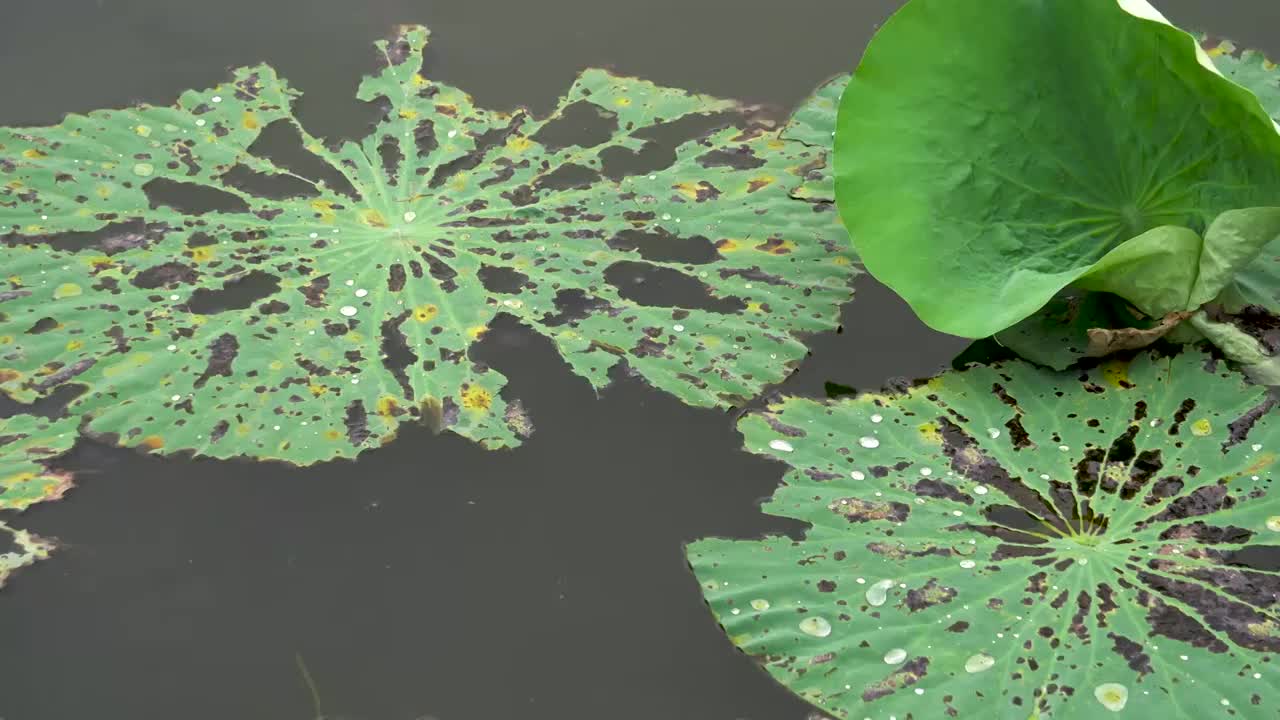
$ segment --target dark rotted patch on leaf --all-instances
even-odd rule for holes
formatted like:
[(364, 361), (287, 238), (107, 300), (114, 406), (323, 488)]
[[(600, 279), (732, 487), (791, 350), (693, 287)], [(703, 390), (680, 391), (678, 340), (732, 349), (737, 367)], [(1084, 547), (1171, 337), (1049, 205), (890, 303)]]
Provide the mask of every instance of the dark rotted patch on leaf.
[(925, 657), (915, 657), (906, 662), (884, 679), (866, 687), (861, 696), (865, 702), (870, 702), (890, 695), (900, 689), (913, 685), (926, 676), (930, 661)]
[(362, 401), (358, 400), (351, 403), (346, 407), (344, 423), (347, 429), (347, 439), (354, 446), (362, 446), (371, 436), (368, 426), (368, 419), (367, 412)]
[(195, 388), (203, 387), (214, 376), (231, 377), (233, 364), (239, 352), (239, 343), (236, 337), (228, 333), (224, 333), (214, 340), (208, 347), (209, 356), (206, 369), (194, 383)]
[(200, 274), (193, 268), (185, 264), (171, 261), (159, 264), (138, 272), (130, 281), (134, 286), (145, 289), (172, 288), (181, 285), (187, 285), (195, 283)]
[(1149, 657), (1143, 650), (1143, 646), (1124, 636), (1114, 633), (1109, 633), (1107, 637), (1113, 641), (1113, 651), (1123, 657), (1129, 667), (1141, 676), (1152, 673), (1153, 669)]
[(893, 502), (873, 502), (851, 497), (838, 499), (828, 505), (828, 509), (844, 517), (850, 522), (884, 521), (900, 522), (905, 521), (910, 512), (909, 506), (903, 503)]
[(920, 496), (946, 499), (970, 505), (974, 502), (972, 496), (962, 492), (953, 485), (942, 481), (931, 479), (920, 479), (913, 487), (913, 492)]
[(939, 584), (936, 578), (931, 578), (922, 586), (908, 590), (900, 606), (904, 608), (911, 613), (919, 612), (934, 606), (951, 602), (957, 596), (957, 589)]
[(1159, 536), (1161, 540), (1193, 540), (1209, 544), (1239, 544), (1247, 542), (1253, 535), (1252, 531), (1233, 526), (1222, 527), (1209, 525), (1202, 521), (1196, 521), (1189, 524), (1170, 527), (1164, 531)]

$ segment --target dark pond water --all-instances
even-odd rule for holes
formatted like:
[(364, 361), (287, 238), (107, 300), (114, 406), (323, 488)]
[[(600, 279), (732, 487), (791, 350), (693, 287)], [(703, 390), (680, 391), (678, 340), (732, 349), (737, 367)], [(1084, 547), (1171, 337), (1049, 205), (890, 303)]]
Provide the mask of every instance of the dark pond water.
[[(80, 485), (66, 501), (38, 506), (23, 516), (21, 525), (64, 544), (55, 558), (20, 573), (0, 595), (0, 716), (5, 720), (314, 720), (316, 711), (295, 659), (304, 658), (328, 716), (365, 720), (576, 720), (801, 720), (810, 712), (732, 649), (708, 614), (682, 555), (682, 543), (707, 535), (749, 536), (792, 528), (759, 514), (755, 504), (777, 484), (782, 468), (741, 452), (730, 414), (690, 409), (629, 379), (599, 396), (568, 371), (548, 343), (514, 326), (491, 332), (478, 354), (505, 373), (539, 423), (538, 433), (517, 451), (489, 453), (455, 436), (407, 428), (396, 443), (359, 459), (304, 470), (241, 463), (161, 461), (85, 442), (69, 460)], [(370, 43), (403, 22), (426, 23), (434, 31), (428, 70), (494, 108), (523, 104), (545, 112), (582, 66), (603, 65), (670, 85), (767, 104), (781, 116), (826, 77), (851, 68), (867, 38), (900, 0), (733, 0), (541, 0), (535, 3), (500, 0), (223, 0), (211, 4), (168, 0), (40, 0), (0, 8), (0, 125), (52, 123), (65, 113), (145, 101), (167, 102), (184, 89), (220, 82), (228, 67), (266, 60), (305, 92), (300, 117), (318, 135), (360, 137), (372, 115), (352, 100), (355, 84), (372, 66)], [(931, 333), (892, 295), (864, 276), (843, 316), (845, 331), (812, 339), (813, 355), (783, 390), (821, 396), (826, 382), (876, 389), (893, 377), (931, 375), (961, 349), (963, 342)], [(1280, 6), (1268, 0), (1167, 0), (1159, 4), (1179, 23), (1228, 36), (1246, 45), (1279, 51)]]

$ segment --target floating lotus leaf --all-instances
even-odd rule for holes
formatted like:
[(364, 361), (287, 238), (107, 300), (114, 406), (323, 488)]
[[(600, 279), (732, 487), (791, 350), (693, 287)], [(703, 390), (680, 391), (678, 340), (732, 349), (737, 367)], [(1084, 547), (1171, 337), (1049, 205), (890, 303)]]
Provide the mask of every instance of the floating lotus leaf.
[[(427, 30), (413, 26), (379, 47), (384, 67), (360, 86), (357, 98), (382, 105), (386, 116), (364, 141), (327, 145), (305, 132), (291, 112), (296, 93), (267, 66), (238, 70), (228, 84), (183, 94), (175, 105), (72, 115), (56, 127), (0, 131), (0, 391), (26, 402), (68, 383), (84, 387), (69, 411), (89, 418), (88, 431), (153, 451), (278, 458), (301, 464), (355, 454), (389, 440), (401, 422), (420, 418), (495, 448), (512, 445), (532, 429), (522, 407), (501, 397), (505, 379), (468, 355), (498, 315), (508, 315), (550, 339), (573, 371), (602, 388), (612, 367), (623, 362), (653, 385), (693, 405), (726, 407), (781, 379), (806, 354), (800, 336), (834, 327), (839, 305), (850, 296), (851, 252), (829, 204), (795, 201), (790, 194), (826, 163), (827, 150), (786, 138), (733, 103), (591, 69), (584, 72), (548, 118), (479, 109), (468, 95), (420, 74)], [(668, 159), (653, 139), (688, 118), (727, 116), (720, 129), (680, 143)], [(301, 138), (296, 159), (268, 156), (259, 136), (277, 129)], [(686, 304), (666, 307), (640, 290), (655, 286), (661, 299), (683, 291)], [(558, 140), (569, 129), (605, 127)]]
[[(75, 419), (50, 420), (30, 415), (17, 415), (0, 421), (0, 510), (20, 511), (37, 502), (60, 499), (71, 486), (71, 474), (48, 468), (47, 463), (70, 450), (78, 434)], [(0, 521), (0, 588), (13, 571), (46, 557), (53, 547), (51, 543)]]
[(1280, 504), (1271, 493), (1280, 435), (1269, 394), (1195, 351), (1171, 358), (1147, 355), (1067, 375), (1016, 362), (952, 372), (900, 395), (871, 395), (824, 403), (793, 397), (741, 421), (748, 449), (791, 465), (785, 484), (764, 507), (768, 513), (811, 524), (803, 539), (705, 540), (691, 545), (688, 554), (712, 610), (734, 643), (796, 693), (839, 718), (1093, 719), (1117, 712), (1136, 718), (1274, 717), (1280, 678), (1273, 659), (1280, 648), (1280, 578), (1274, 564), (1280, 536)]

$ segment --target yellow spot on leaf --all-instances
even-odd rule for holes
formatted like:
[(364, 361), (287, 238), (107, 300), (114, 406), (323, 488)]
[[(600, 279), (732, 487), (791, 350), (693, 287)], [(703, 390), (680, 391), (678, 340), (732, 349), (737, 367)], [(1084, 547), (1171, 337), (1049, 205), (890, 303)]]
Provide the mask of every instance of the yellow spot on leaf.
[(1129, 381), (1128, 372), (1129, 364), (1125, 361), (1117, 359), (1112, 359), (1103, 364), (1102, 368), (1102, 374), (1105, 381), (1113, 388), (1123, 388), (1132, 387), (1132, 383)]
[(14, 337), (7, 335), (3, 335), (5, 336), (0, 336), (0, 345), (6, 345), (14, 343)]
[(615, 100), (615, 103), (617, 106), (624, 107), (630, 106), (632, 103), (631, 99), (626, 97), (620, 97)]
[(360, 218), (363, 223), (372, 227), (383, 228), (387, 228), (387, 221), (379, 211), (372, 209), (367, 209), (360, 212)]
[(151, 128), (145, 125), (138, 125), (135, 129), (136, 134), (140, 136), (145, 138), (150, 136), (152, 132)]
[(0, 384), (14, 381), (23, 377), (22, 373), (12, 369), (0, 368)]
[(273, 360), (269, 365), (269, 369), (277, 371), (283, 369), (285, 366), (283, 362), (279, 360)]
[(506, 142), (506, 148), (512, 152), (523, 152), (533, 146), (532, 141), (525, 137), (517, 136), (518, 137), (513, 137)]
[(327, 393), (329, 388), (326, 386), (312, 383), (307, 387), (313, 396), (318, 397)]
[(419, 115), (417, 111), (409, 110), (401, 110), (399, 113), (399, 117), (406, 120), (411, 120), (416, 119)]
[(461, 406), (469, 410), (478, 411), (486, 411), (492, 406), (492, 396), (490, 392), (483, 388), (476, 386), (464, 386), (461, 395)]
[(103, 184), (99, 184), (95, 186), (95, 194), (104, 199), (110, 198), (114, 191), (111, 185)]
[(72, 340), (67, 343), (65, 347), (66, 351), (75, 351), (81, 349), (83, 346), (83, 342), (76, 340)]
[(253, 111), (245, 111), (242, 116), (241, 125), (248, 130), (257, 130), (260, 126), (259, 119)]
[(389, 420), (393, 419), (403, 412), (395, 399), (390, 396), (382, 396), (377, 400), (376, 410), (377, 414), (382, 417)]
[(733, 252), (741, 248), (737, 241), (730, 239), (721, 239), (714, 244), (719, 253), (726, 253)]
[(846, 256), (841, 255), (834, 258), (832, 262), (838, 266), (847, 266), (851, 264), (851, 260)]
[(487, 332), (488, 328), (486, 325), (479, 325), (468, 328), (466, 332), (469, 337), (474, 340), (478, 340)]
[(424, 323), (431, 321), (438, 315), (438, 308), (433, 304), (425, 304), (417, 307), (413, 310), (413, 317), (417, 322)]
[(419, 73), (415, 73), (412, 78), (412, 82), (414, 86), (420, 88), (426, 86), (429, 82), (424, 76)]
[(764, 312), (763, 306), (761, 302), (755, 301), (751, 301), (746, 304), (746, 309), (748, 312), (755, 313), (759, 314)]
[(682, 194), (692, 199), (697, 199), (697, 184), (690, 182), (681, 182), (672, 187)]
[(54, 299), (61, 299), (79, 296), (84, 292), (79, 285), (72, 283), (65, 283), (57, 287), (54, 292)]
[(216, 254), (214, 247), (209, 246), (203, 246), (192, 249), (191, 256), (195, 262), (202, 263), (208, 262), (214, 258)]
[(336, 430), (331, 429), (325, 432), (325, 437), (331, 441), (335, 441), (341, 439), (342, 435)]
[(936, 445), (942, 445), (943, 439), (937, 424), (930, 422), (918, 425), (917, 429), (924, 441)]
[(37, 159), (41, 158), (46, 157), (46, 153), (34, 148), (25, 150), (22, 154), (24, 158), (31, 159)]
[(142, 446), (152, 450), (157, 450), (164, 447), (165, 444), (164, 439), (157, 435), (151, 435), (144, 438), (141, 443)]
[(1192, 434), (1199, 437), (1204, 437), (1209, 435), (1212, 431), (1212, 426), (1209, 420), (1205, 418), (1202, 418), (1192, 423), (1191, 428)]
[(316, 210), (321, 221), (325, 223), (331, 223), (335, 220), (336, 214), (330, 202), (322, 200), (315, 200), (311, 202), (311, 207)]
[(772, 176), (759, 176), (748, 181), (747, 193), (753, 193), (773, 183), (776, 179)]

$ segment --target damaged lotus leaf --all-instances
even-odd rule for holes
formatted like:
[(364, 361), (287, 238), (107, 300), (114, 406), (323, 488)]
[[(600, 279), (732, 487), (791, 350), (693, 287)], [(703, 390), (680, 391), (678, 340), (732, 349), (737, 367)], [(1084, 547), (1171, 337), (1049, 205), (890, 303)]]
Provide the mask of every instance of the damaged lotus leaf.
[(1218, 74), (1193, 37), (1168, 24), (1143, 0), (1082, 0), (1070, 3), (975, 0), (913, 0), (889, 20), (871, 42), (842, 99), (836, 138), (838, 204), (866, 268), (905, 298), (926, 323), (945, 332), (968, 337), (992, 335), (1032, 315), (1067, 285), (1119, 294), (1152, 318), (1195, 309), (1217, 296), (1280, 230), (1280, 134), (1253, 94)]
[[(30, 415), (17, 415), (0, 421), (0, 511), (20, 511), (37, 502), (60, 499), (71, 486), (71, 474), (48, 468), (48, 463), (71, 449), (77, 436), (77, 422), (73, 419), (50, 420)], [(0, 588), (13, 571), (46, 557), (53, 547), (51, 543), (0, 521), (0, 548), (10, 547), (0, 553)]]
[(70, 418), (51, 420), (41, 417), (23, 414), (0, 420), (0, 510), (23, 510), (37, 502), (60, 499), (71, 486), (71, 474), (49, 469), (46, 463), (70, 451), (77, 437), (77, 420)]
[(835, 203), (835, 179), (830, 156), (840, 97), (849, 83), (849, 75), (844, 74), (835, 77), (822, 85), (793, 115), (781, 135), (782, 139), (797, 141), (822, 153), (822, 161), (813, 163), (804, 174), (804, 182), (792, 191), (792, 197), (818, 203)]
[(1280, 504), (1270, 495), (1280, 436), (1268, 394), (1195, 351), (1169, 358), (1147, 354), (1074, 374), (1054, 373), (1021, 361), (952, 372), (898, 396), (869, 395), (825, 404), (794, 397), (741, 421), (748, 449), (783, 461), (793, 467), (765, 511), (811, 524), (802, 540), (771, 536), (760, 541), (706, 540), (691, 545), (688, 554), (715, 615), (734, 643), (793, 691), (839, 718), (1094, 719), (1116, 711), (1137, 719), (1274, 716), (1280, 677), (1271, 659), (1280, 649), (1280, 578), (1274, 566), (1280, 535)]
[[(794, 200), (789, 193), (826, 162), (826, 153), (745, 118), (745, 107), (595, 70), (584, 71), (550, 117), (483, 110), (461, 91), (426, 79), (420, 72), (428, 31), (414, 26), (379, 46), (385, 67), (362, 83), (357, 97), (383, 106), (386, 116), (362, 142), (328, 147), (303, 130), (290, 111), (297, 94), (268, 67), (241, 69), (227, 85), (185, 93), (176, 104), (70, 116), (57, 127), (0, 131), (0, 312), (0, 391), (26, 402), (68, 383), (84, 387), (69, 411), (89, 417), (88, 430), (132, 446), (221, 457), (245, 455), (307, 463), (353, 454), (388, 440), (401, 422), (419, 417), (492, 447), (512, 446), (531, 429), (520, 404), (500, 398), (505, 379), (467, 354), (499, 314), (509, 315), (550, 339), (574, 371), (601, 388), (621, 361), (651, 383), (693, 405), (724, 406), (752, 396), (805, 356), (799, 335), (833, 328), (853, 271), (846, 239), (827, 203)], [(720, 129), (682, 142), (671, 152), (652, 139), (709, 116), (725, 116)], [(262, 151), (260, 135), (276, 130), (302, 139), (295, 153)], [(655, 304), (652, 289), (685, 296), (682, 305)]]

